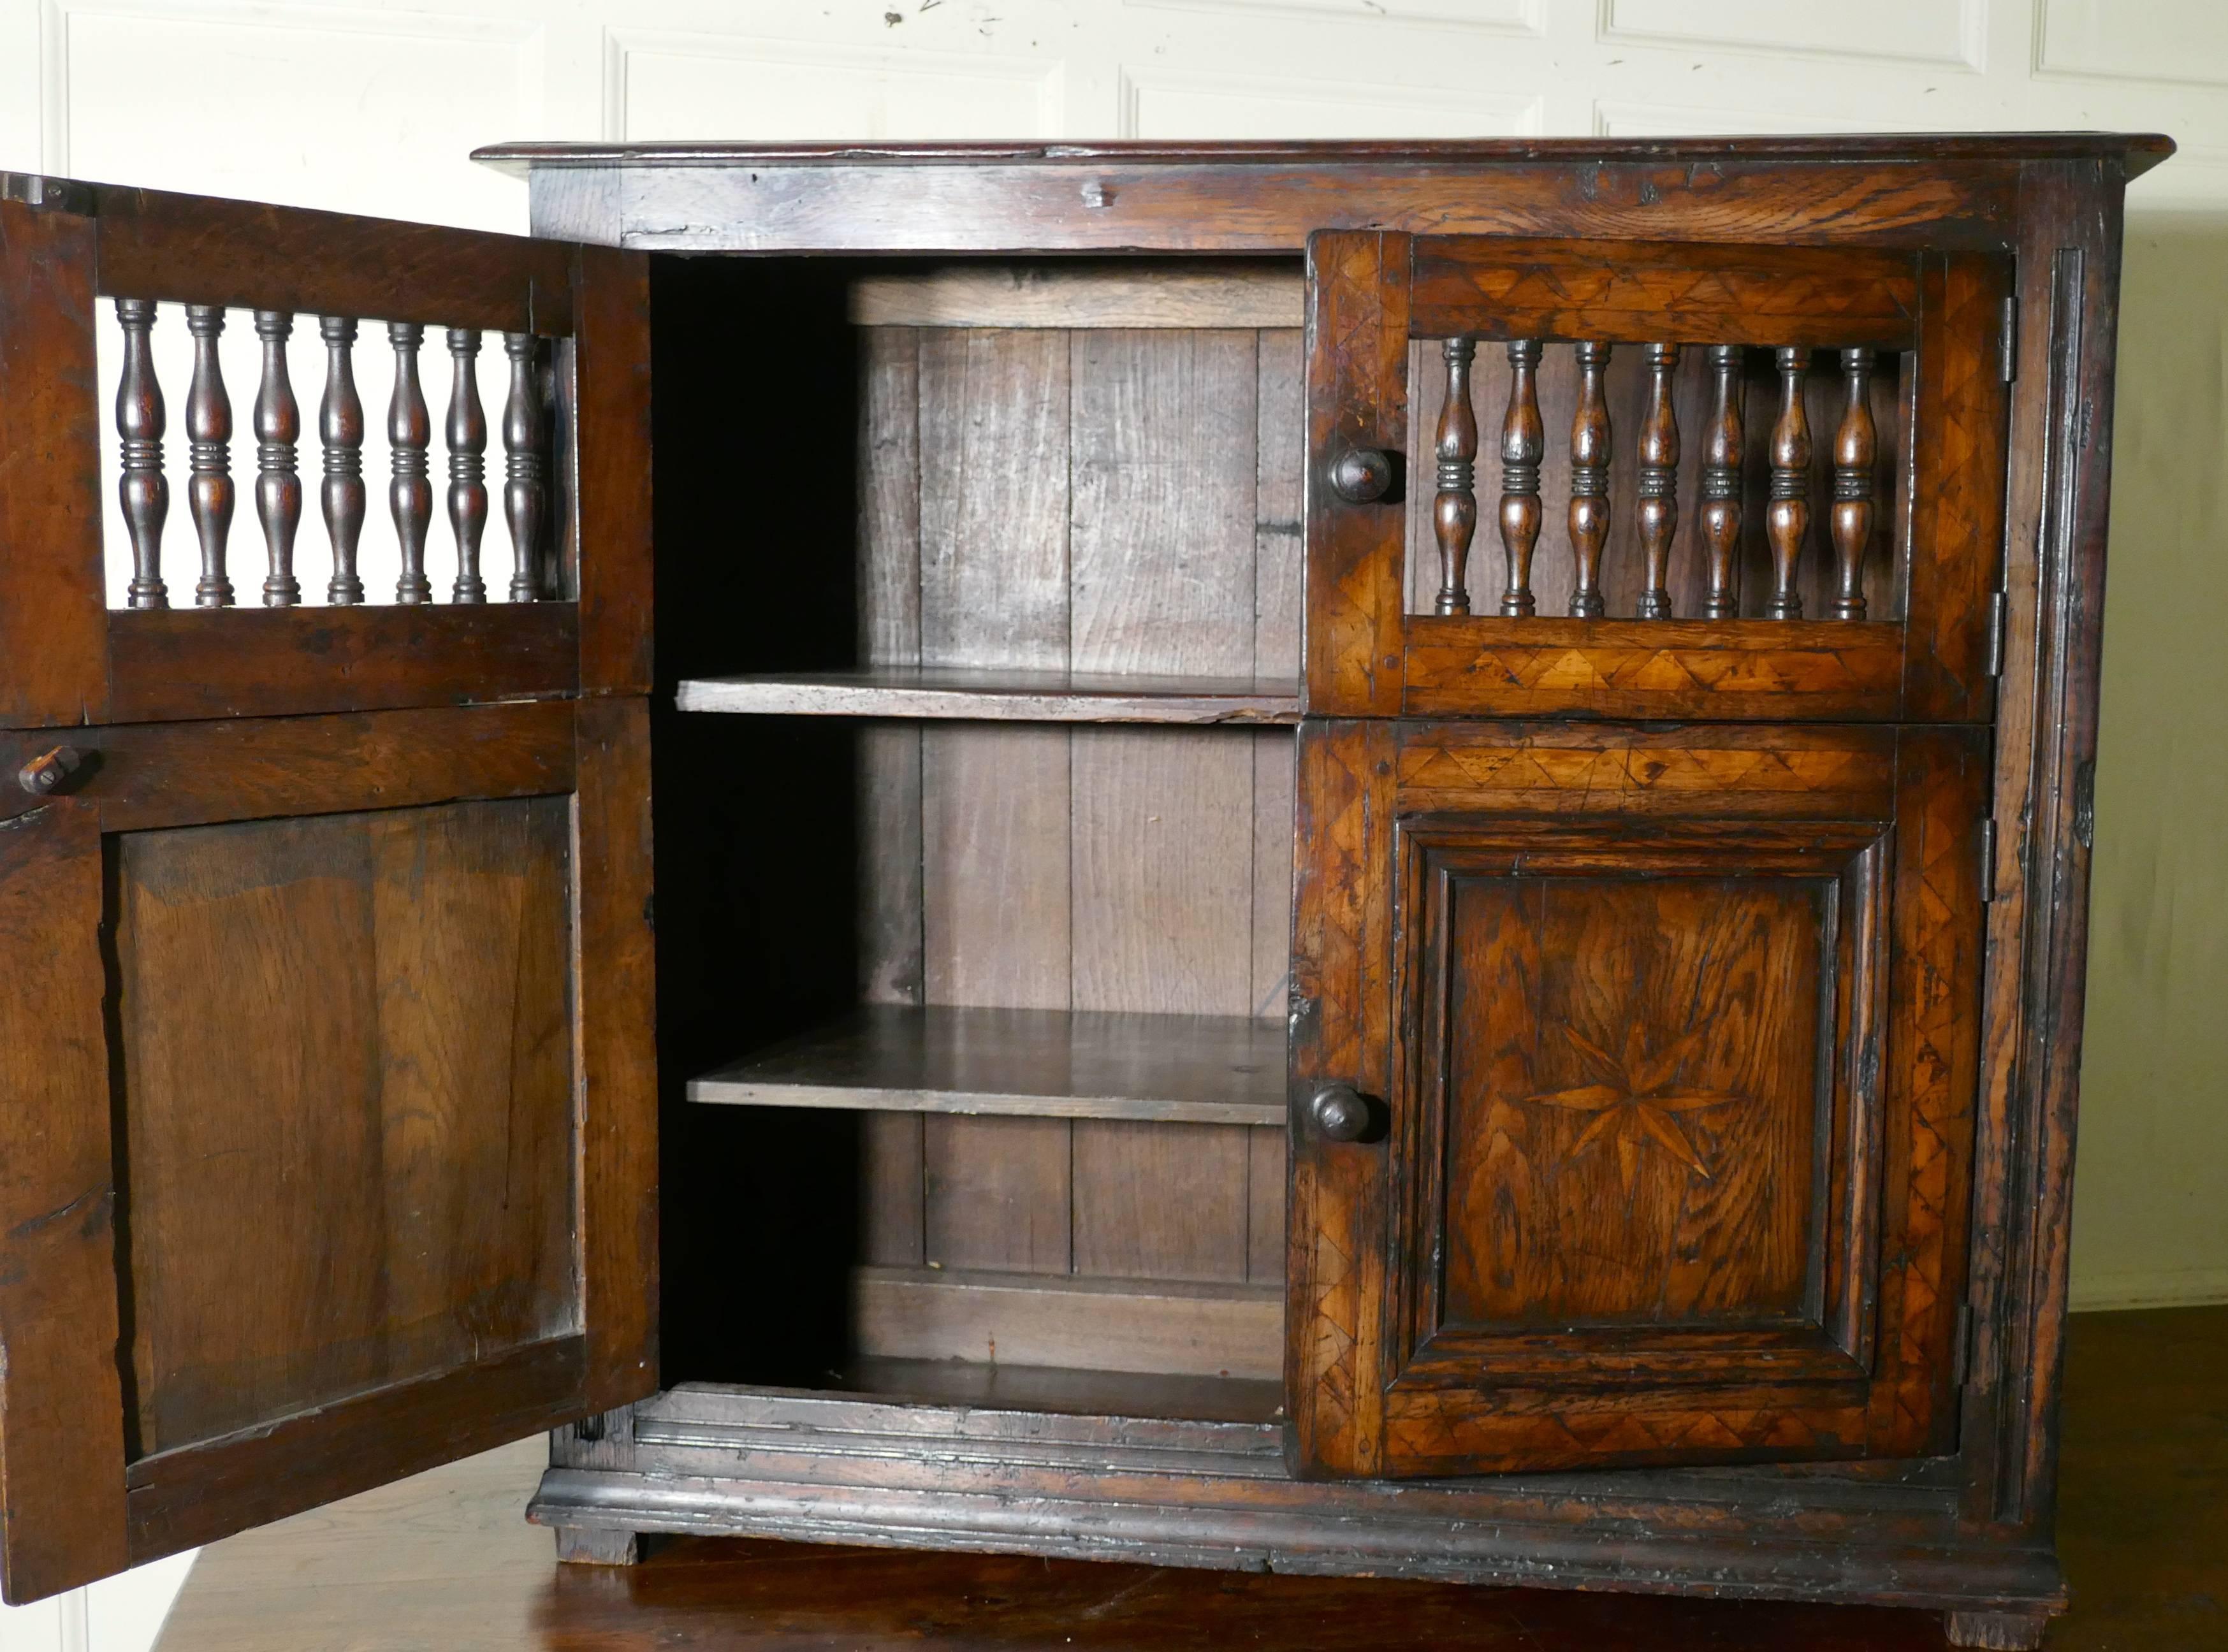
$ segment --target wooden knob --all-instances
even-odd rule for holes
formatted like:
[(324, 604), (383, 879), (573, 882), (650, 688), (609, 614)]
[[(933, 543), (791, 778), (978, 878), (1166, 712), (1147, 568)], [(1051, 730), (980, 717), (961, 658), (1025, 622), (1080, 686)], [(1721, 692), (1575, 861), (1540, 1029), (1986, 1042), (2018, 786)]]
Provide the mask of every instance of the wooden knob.
[(1319, 1133), (1328, 1141), (1358, 1142), (1367, 1131), (1372, 1119), (1368, 1104), (1353, 1085), (1335, 1082), (1320, 1088), (1309, 1102), (1309, 1113)]
[(30, 759), (20, 767), (16, 778), (23, 790), (35, 796), (48, 796), (61, 789), (85, 763), (83, 754), (74, 748), (61, 746)]
[(1356, 447), (1341, 453), (1331, 467), (1330, 480), (1334, 490), (1346, 502), (1360, 505), (1384, 498), (1392, 484), (1393, 469), (1390, 457), (1380, 450)]

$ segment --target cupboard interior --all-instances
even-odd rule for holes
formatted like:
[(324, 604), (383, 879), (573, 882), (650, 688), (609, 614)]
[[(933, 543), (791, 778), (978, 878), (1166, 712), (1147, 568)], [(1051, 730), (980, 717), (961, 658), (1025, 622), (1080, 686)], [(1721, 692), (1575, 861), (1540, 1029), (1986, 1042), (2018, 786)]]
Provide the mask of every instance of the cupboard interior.
[[(653, 279), (659, 696), (653, 746), (663, 1153), (665, 1380), (872, 1391), (937, 1402), (1252, 1421), (1279, 1412), (1284, 1172), (1283, 1023), (1290, 909), (1303, 440), (1297, 262), (941, 266), (711, 258), (658, 259)], [(1021, 682), (1035, 697), (931, 707), (906, 690), (927, 680), (947, 688)], [(707, 712), (696, 684), (773, 676), (787, 695)]]

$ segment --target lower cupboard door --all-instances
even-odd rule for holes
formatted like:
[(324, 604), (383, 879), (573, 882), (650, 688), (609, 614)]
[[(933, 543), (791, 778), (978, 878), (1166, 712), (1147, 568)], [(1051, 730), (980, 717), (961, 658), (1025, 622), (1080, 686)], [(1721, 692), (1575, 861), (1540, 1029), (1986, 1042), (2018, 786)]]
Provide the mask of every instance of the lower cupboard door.
[(1927, 1455), (1951, 1449), (1973, 1137), (1982, 940), (1984, 730), (1380, 722), (1311, 722), (1302, 733), (1291, 1073), (1294, 1109), (1287, 1361), (1295, 1467), (1304, 1475), (1385, 1476)]

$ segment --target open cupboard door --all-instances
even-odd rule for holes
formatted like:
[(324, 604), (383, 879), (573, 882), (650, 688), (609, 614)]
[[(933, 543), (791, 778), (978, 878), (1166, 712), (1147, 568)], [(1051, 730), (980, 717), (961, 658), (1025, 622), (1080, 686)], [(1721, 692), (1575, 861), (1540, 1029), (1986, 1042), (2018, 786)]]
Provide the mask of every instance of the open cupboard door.
[[(646, 1395), (656, 1388), (656, 1124), (650, 921), (647, 285), (639, 254), (177, 195), (0, 175), (0, 1554), (8, 1601), (22, 1602)], [(393, 359), (392, 476), (368, 490), (396, 518), (401, 581), (349, 602), (348, 558), (295, 574), (288, 554), (304, 499), (350, 546), (363, 516), (361, 402), (345, 366)], [(450, 508), (473, 543), (490, 508), (478, 454), (496, 449), (493, 513), (524, 550), (480, 589), (439, 518), (427, 454), (448, 426)], [(196, 343), (192, 381), (155, 385), (146, 329), (180, 330)], [(261, 380), (222, 387), (220, 328), (260, 336)], [(160, 475), (163, 403), (193, 462), (171, 486)], [(134, 566), (128, 602), (107, 605), (103, 541)], [(112, 300), (123, 317), (120, 357), (104, 376), (94, 337)], [(284, 369), (288, 330), (323, 371), (297, 395)], [(101, 486), (102, 444), (122, 439), (124, 513)], [(491, 396), (459, 394), (486, 338)], [(430, 411), (415, 363), (429, 330), (437, 375)], [(172, 566), (158, 553), (168, 489)]]
[[(1324, 234), (1310, 246), (1307, 697), (1299, 756), (1286, 1373), (1296, 1473), (1370, 1476), (1928, 1456), (1954, 1448), (1973, 1146), (1989, 761), (1986, 598), (1997, 576), (2002, 491), (2001, 266), (1964, 257)], [(1508, 461), (1492, 483), (1475, 477), (1481, 426)], [(1469, 525), (1482, 522), (1476, 582), (1492, 618), (1470, 616)], [(1490, 353), (1504, 362), (1486, 394), (1463, 376)], [(1818, 424), (1825, 466), (1791, 436)]]

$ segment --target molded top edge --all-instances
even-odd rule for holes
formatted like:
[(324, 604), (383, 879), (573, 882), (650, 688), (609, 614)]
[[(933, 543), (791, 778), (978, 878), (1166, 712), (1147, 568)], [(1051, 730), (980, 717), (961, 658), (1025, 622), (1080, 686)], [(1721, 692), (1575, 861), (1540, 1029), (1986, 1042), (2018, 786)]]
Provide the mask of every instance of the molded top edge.
[(535, 167), (810, 165), (1025, 164), (1104, 162), (1125, 165), (1417, 164), (1594, 161), (1603, 163), (1802, 160), (1928, 163), (2121, 158), (2132, 179), (2174, 153), (2174, 142), (2161, 133), (2069, 132), (1819, 134), (1610, 139), (1594, 138), (1525, 138), (1443, 141), (1053, 142), (771, 143), (735, 140), (640, 142), (514, 142), (475, 150), (473, 159), (522, 177)]

